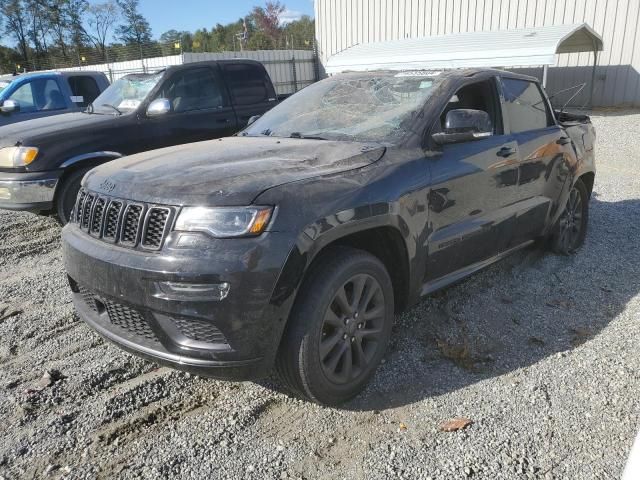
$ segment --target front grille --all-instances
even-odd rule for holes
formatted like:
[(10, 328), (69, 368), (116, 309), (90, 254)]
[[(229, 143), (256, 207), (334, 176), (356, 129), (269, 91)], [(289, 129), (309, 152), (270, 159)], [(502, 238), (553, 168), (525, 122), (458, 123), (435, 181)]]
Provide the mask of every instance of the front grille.
[(118, 225), (120, 221), (120, 214), (121, 214), (123, 205), (122, 202), (116, 201), (111, 201), (108, 207), (105, 222), (103, 236), (104, 240), (115, 242), (117, 237), (118, 231)]
[(90, 233), (94, 235), (99, 236), (102, 232), (103, 217), (106, 201), (104, 198), (97, 198), (94, 203), (92, 216), (91, 220)]
[(212, 343), (227, 343), (226, 339), (220, 330), (213, 325), (207, 322), (195, 320), (187, 320), (179, 318), (173, 319), (173, 321), (184, 336), (190, 339), (201, 342)]
[(138, 239), (138, 234), (140, 230), (140, 226), (143, 210), (143, 206), (135, 204), (131, 204), (126, 207), (124, 215), (120, 240), (122, 244), (130, 246), (136, 246)]
[(91, 235), (102, 240), (129, 248), (141, 248), (147, 250), (160, 250), (168, 233), (176, 210), (172, 207), (167, 207), (128, 202), (124, 200), (111, 198), (91, 193), (82, 188), (78, 195), (72, 220)]
[(165, 232), (167, 226), (167, 222), (170, 212), (169, 208), (160, 208), (156, 207), (150, 209), (147, 216), (146, 225), (142, 246), (146, 248), (154, 249), (158, 249), (161, 245)]
[(79, 222), (80, 226), (84, 229), (88, 229), (91, 217), (93, 203), (96, 197), (90, 194), (87, 194), (83, 203), (82, 207), (82, 211), (81, 218)]

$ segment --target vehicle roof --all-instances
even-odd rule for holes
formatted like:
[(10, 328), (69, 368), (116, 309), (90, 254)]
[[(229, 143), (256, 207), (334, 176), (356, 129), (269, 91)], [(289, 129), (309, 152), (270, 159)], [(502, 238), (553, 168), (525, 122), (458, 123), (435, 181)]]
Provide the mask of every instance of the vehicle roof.
[(382, 74), (395, 75), (410, 72), (420, 72), (431, 73), (440, 77), (450, 78), (455, 77), (493, 76), (500, 76), (538, 82), (540, 80), (534, 77), (500, 69), (478, 68), (462, 68), (460, 69), (433, 69), (387, 70), (363, 71), (347, 71), (333, 75), (335, 76), (346, 75), (361, 76), (365, 76), (373, 74)]
[(242, 58), (238, 58), (234, 59), (208, 60), (207, 61), (191, 62), (179, 65), (175, 65), (169, 66), (163, 70), (169, 71), (173, 71), (191, 67), (196, 66), (212, 65), (221, 64), (245, 64), (258, 65), (264, 67), (260, 61), (250, 59)]
[(0, 79), (5, 80), (16, 80), (28, 78), (50, 78), (53, 76), (61, 76), (65, 77), (81, 75), (104, 75), (104, 72), (81, 70), (73, 71), (57, 71), (35, 72), (29, 72), (16, 75), (5, 75), (0, 77)]

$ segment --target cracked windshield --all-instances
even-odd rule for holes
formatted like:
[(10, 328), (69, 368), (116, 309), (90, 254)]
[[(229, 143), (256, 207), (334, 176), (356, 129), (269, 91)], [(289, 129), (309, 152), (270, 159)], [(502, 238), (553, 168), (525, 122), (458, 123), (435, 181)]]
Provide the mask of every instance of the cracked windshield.
[(383, 73), (375, 75), (350, 75), (327, 79), (312, 85), (299, 92), (294, 98), (287, 100), (267, 113), (242, 133), (246, 136), (268, 135), (267, 136), (356, 141), (371, 141), (395, 144), (407, 134), (415, 116), (419, 114), (437, 84), (436, 76), (405, 73)]

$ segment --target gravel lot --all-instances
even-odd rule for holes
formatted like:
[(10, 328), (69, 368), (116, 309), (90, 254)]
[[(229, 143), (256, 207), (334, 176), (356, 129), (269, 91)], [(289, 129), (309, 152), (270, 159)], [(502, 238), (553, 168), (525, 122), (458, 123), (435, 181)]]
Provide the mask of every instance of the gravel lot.
[[(329, 409), (298, 401), (281, 392), (275, 380), (253, 383), (227, 383), (198, 378), (156, 366), (133, 357), (102, 341), (74, 315), (61, 261), (59, 229), (52, 219), (0, 211), (0, 478), (278, 478), (485, 478), (618, 479), (639, 426), (640, 356), (637, 342), (640, 337), (640, 176), (637, 171), (640, 152), (640, 112), (615, 112), (593, 116), (598, 134), (598, 170), (586, 245), (573, 257), (559, 257), (533, 249), (518, 254), (429, 299), (397, 319), (391, 350), (366, 393), (341, 409)], [(474, 423), (462, 430), (445, 434), (438, 425), (453, 417), (468, 417)]]

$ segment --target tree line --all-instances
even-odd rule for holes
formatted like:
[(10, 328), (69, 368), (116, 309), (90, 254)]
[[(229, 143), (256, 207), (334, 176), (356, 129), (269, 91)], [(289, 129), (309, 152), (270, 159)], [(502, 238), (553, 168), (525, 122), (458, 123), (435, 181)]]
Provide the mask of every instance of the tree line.
[(152, 29), (147, 19), (139, 11), (139, 0), (108, 0), (97, 2), (86, 0), (0, 0), (0, 28), (5, 46), (0, 45), (0, 70), (5, 72), (66, 67), (129, 60), (189, 52), (208, 52), (287, 48), (312, 48), (314, 35), (314, 20), (307, 16), (288, 23), (283, 23), (283, 15), (286, 11), (285, 5), (278, 1), (269, 1), (263, 6), (256, 6), (244, 17), (225, 25), (217, 23), (211, 29), (203, 28), (194, 32), (173, 30), (162, 33), (158, 40), (154, 40)]

